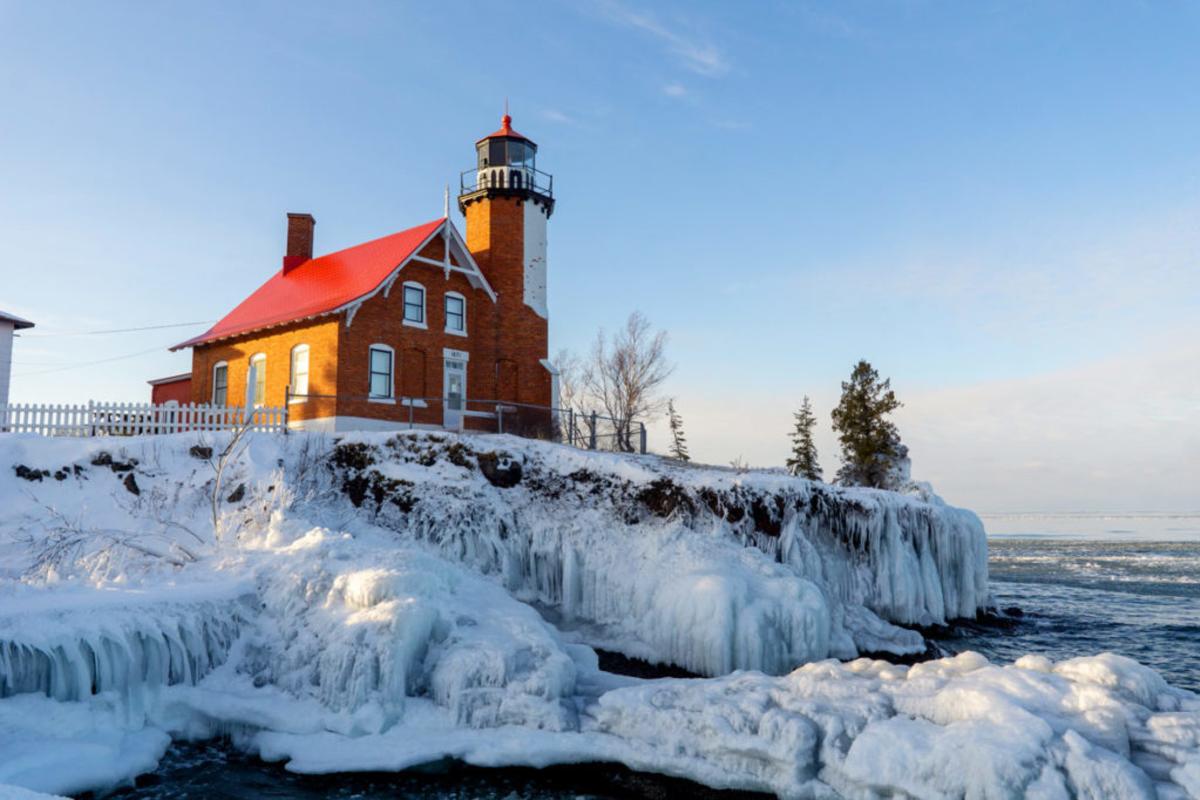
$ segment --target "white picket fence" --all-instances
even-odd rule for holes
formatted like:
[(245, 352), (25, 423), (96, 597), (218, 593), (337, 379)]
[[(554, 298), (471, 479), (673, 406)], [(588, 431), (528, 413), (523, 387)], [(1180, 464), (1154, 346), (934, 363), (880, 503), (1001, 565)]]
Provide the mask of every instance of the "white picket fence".
[(285, 432), (287, 428), (287, 407), (258, 407), (248, 411), (243, 408), (207, 404), (167, 405), (90, 402), (78, 405), (22, 404), (0, 405), (0, 432), (35, 433), (50, 436), (124, 436), (177, 433), (195, 431), (218, 431), (234, 429), (244, 424), (248, 413), (250, 426), (256, 430), (271, 432)]

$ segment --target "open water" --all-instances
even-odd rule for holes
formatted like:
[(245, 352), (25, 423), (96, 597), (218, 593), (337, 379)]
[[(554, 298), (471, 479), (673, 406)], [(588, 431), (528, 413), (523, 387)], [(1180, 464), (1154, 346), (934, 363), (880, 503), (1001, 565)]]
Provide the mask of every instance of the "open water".
[[(1172, 684), (1200, 692), (1200, 515), (1004, 514), (982, 516), (989, 533), (991, 589), (998, 608), (1016, 609), (1004, 621), (960, 624), (936, 633), (937, 644), (949, 651), (977, 650), (996, 662), (1008, 662), (1027, 653), (1041, 653), (1056, 660), (1108, 650), (1130, 656), (1158, 670)], [(744, 796), (712, 791), (681, 781), (637, 774), (613, 765), (562, 767), (545, 770), (511, 769), (484, 770), (449, 764), (425, 771), (393, 775), (296, 776), (218, 744), (176, 745), (155, 774), (140, 779), (138, 787), (115, 795), (124, 800), (249, 800), (253, 798), (284, 798), (288, 800), (413, 798), (451, 800), (470, 798), (556, 800), (563, 798), (717, 798)]]

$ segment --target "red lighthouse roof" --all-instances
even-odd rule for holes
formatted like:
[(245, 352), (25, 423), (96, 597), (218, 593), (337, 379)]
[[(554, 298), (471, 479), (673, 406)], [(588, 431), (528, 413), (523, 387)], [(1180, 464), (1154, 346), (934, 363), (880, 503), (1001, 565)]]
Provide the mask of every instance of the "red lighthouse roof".
[(523, 140), (532, 143), (532, 140), (516, 131), (511, 126), (512, 119), (510, 115), (505, 113), (502, 118), (502, 124), (500, 129), (484, 137), (477, 141), (478, 144), (488, 139), (503, 137), (513, 138)]

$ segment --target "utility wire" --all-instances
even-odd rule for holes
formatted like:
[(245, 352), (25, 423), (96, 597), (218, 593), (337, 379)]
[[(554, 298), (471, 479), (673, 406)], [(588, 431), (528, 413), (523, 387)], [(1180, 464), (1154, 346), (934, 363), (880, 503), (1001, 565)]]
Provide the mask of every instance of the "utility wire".
[(18, 377), (38, 375), (73, 370), (135, 357), (157, 352), (163, 352), (168, 346), (164, 345), (134, 353), (86, 362), (82, 362), (75, 364), (54, 368), (20, 373), (16, 373), (13, 377)]
[(36, 338), (91, 335), (114, 334), (183, 327), (208, 324), (212, 324), (214, 320), (199, 321), (117, 329), (50, 333), (24, 333), (16, 334), (21, 338)]

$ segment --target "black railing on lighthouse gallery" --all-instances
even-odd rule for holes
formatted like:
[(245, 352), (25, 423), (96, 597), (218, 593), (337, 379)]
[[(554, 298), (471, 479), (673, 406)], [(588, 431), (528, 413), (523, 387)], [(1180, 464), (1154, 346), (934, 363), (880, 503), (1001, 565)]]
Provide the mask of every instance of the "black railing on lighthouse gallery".
[(529, 191), (553, 200), (553, 176), (529, 166), (503, 165), (486, 167), (479, 167), (463, 171), (460, 175), (460, 196), (486, 190), (511, 191)]

